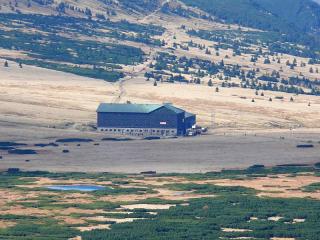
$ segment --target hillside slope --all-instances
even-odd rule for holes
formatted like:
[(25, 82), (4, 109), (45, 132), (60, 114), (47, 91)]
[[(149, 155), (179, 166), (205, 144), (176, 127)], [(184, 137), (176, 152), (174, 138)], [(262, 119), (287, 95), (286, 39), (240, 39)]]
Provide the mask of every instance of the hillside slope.
[[(30, 0), (11, 4), (6, 0), (0, 0), (0, 72), (4, 72), (0, 89), (3, 93), (0, 124), (24, 128), (26, 124), (38, 127), (52, 126), (56, 128), (85, 129), (95, 121), (95, 107), (100, 101), (153, 103), (170, 102), (197, 114), (199, 123), (208, 126), (212, 126), (212, 112), (216, 115), (215, 124), (223, 129), (319, 128), (320, 94), (320, 44), (316, 45), (317, 11), (308, 7), (316, 3), (305, 0), (293, 0), (291, 5), (288, 0), (279, 3), (278, 10), (274, 0), (227, 0), (223, 1), (211, 0), (155, 1), (139, 0), (89, 0), (48, 1)], [(47, 82), (55, 72), (50, 70), (60, 71), (59, 80)], [(56, 119), (52, 120), (47, 113), (58, 106)], [(27, 102), (25, 116), (21, 116), (19, 106)], [(38, 70), (42, 77), (33, 74), (27, 75), (25, 71), (31, 72)], [(73, 78), (75, 84), (70, 91), (68, 84)], [(289, 20), (299, 16), (299, 23)], [(74, 109), (80, 118), (75, 119)], [(300, 3), (308, 4), (299, 9)], [(290, 12), (284, 9), (290, 4)]]
[(223, 20), (228, 23), (234, 23), (264, 30), (269, 30), (283, 32), (301, 31), (307, 33), (320, 33), (320, 6), (311, 0), (284, 0), (280, 1), (276, 0), (226, 0), (222, 1), (218, 0), (181, 0), (188, 5), (197, 7)]
[(156, 9), (162, 4), (162, 0), (99, 0), (60, 0), (52, 1), (54, 0), (24, 0), (12, 2), (11, 0), (0, 0), (0, 12), (9, 13), (24, 13), (31, 14), (29, 13), (51, 15), (51, 14), (58, 15), (80, 17), (106, 18), (126, 14), (130, 15), (135, 14), (137, 15), (150, 13)]

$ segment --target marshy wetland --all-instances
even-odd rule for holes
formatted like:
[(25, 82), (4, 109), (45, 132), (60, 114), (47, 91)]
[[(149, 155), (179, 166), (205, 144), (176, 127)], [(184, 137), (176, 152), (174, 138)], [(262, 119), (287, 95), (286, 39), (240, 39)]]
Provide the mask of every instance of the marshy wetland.
[[(79, 173), (19, 172), (12, 173), (4, 172), (0, 174), (0, 239), (26, 239), (31, 240), (50, 239), (54, 240), (63, 239), (173, 239), (309, 239), (315, 239), (319, 236), (320, 180), (320, 173), (317, 164), (313, 166), (299, 166), (291, 165), (266, 168), (258, 164), (245, 170), (227, 170), (202, 174), (161, 174), (147, 175), (137, 174)], [(62, 186), (97, 185), (105, 188), (84, 193), (78, 189), (63, 191), (47, 188), (47, 186)]]

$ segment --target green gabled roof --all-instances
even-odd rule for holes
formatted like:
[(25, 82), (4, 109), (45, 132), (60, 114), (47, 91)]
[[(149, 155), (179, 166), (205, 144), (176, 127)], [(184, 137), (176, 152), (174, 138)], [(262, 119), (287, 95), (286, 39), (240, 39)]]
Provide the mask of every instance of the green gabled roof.
[(123, 113), (150, 113), (162, 107), (164, 107), (178, 114), (181, 113), (186, 112), (183, 110), (175, 107), (170, 104), (123, 104), (105, 103), (101, 103), (98, 108), (96, 112), (102, 112)]
[(178, 114), (186, 112), (182, 108), (178, 108), (170, 104), (141, 104), (121, 103), (101, 103), (98, 108), (96, 112), (123, 113), (150, 113), (160, 108), (164, 107)]
[(103, 112), (126, 113), (149, 113), (154, 111), (158, 109), (164, 105), (154, 104), (119, 104), (105, 103), (101, 103), (98, 108), (97, 111), (98, 112)]
[(195, 114), (187, 112), (185, 112), (185, 118), (186, 118), (197, 116)]
[(165, 106), (166, 108), (171, 110), (178, 114), (181, 113), (185, 112), (185, 111), (179, 108), (172, 106), (174, 105), (169, 104), (165, 104), (161, 106)]

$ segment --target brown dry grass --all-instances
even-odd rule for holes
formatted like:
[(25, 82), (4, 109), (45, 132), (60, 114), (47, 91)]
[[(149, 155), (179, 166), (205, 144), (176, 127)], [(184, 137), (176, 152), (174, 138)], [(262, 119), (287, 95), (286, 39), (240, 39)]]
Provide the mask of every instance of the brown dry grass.
[(308, 197), (316, 199), (320, 199), (320, 192), (304, 192), (302, 188), (313, 183), (317, 183), (320, 182), (320, 177), (306, 173), (295, 176), (292, 176), (284, 174), (280, 175), (239, 180), (235, 179), (206, 180), (199, 181), (189, 180), (179, 177), (152, 177), (133, 181), (136, 183), (154, 186), (154, 190), (159, 192), (156, 194), (151, 194), (150, 197), (156, 197), (169, 200), (185, 200), (193, 198), (214, 197), (213, 195), (201, 195), (190, 192), (184, 192), (174, 191), (159, 187), (167, 184), (178, 183), (212, 184), (222, 186), (240, 186), (254, 189), (259, 191), (258, 196), (280, 197), (287, 198), (297, 197), (304, 198)]
[(55, 213), (60, 213), (62, 215), (67, 216), (74, 213), (83, 214), (95, 214), (104, 213), (105, 211), (101, 209), (97, 209), (93, 210), (89, 209), (70, 208), (65, 208), (67, 209), (59, 210), (55, 210), (54, 209)]
[(202, 181), (199, 183), (212, 183), (216, 185), (223, 186), (240, 186), (255, 189), (259, 191), (258, 196), (265, 197), (272, 197), (293, 198), (297, 197), (300, 198), (304, 198), (308, 197), (316, 199), (320, 199), (320, 192), (303, 192), (302, 189), (303, 187), (311, 184), (320, 182), (320, 177), (314, 176), (306, 175), (291, 177), (287, 175), (278, 175), (277, 177), (271, 176), (252, 179), (238, 180), (233, 180), (229, 179), (209, 181)]
[(65, 216), (58, 216), (54, 218), (60, 221), (60, 224), (77, 225), (84, 224), (86, 224), (86, 221), (80, 218), (76, 218)]
[[(130, 100), (133, 102), (171, 102), (191, 112), (197, 113), (199, 124), (210, 125), (212, 119), (210, 114), (215, 113), (215, 124), (221, 128), (244, 129), (271, 129), (278, 126), (284, 128), (297, 127), (320, 128), (319, 121), (320, 102), (318, 98), (314, 96), (300, 95), (294, 97), (295, 102), (290, 102), (291, 94), (264, 91), (265, 97), (257, 97), (253, 90), (237, 88), (220, 88), (220, 93), (215, 93), (215, 88), (202, 85), (193, 85), (177, 84), (161, 83), (155, 88), (151, 82), (146, 84), (136, 85), (130, 82), (126, 87), (126, 93), (125, 100)], [(283, 96), (285, 100), (278, 100), (268, 101), (271, 96), (274, 100), (276, 96)], [(309, 102), (311, 102), (311, 107), (307, 107)], [(250, 102), (254, 97), (255, 103)]]
[(151, 194), (140, 194), (118, 195), (114, 195), (104, 196), (99, 198), (100, 201), (117, 202), (122, 202), (131, 201), (131, 202), (143, 200), (150, 198), (157, 198), (165, 200), (181, 200), (186, 201), (190, 199), (200, 198), (207, 197), (214, 197), (213, 195), (199, 194), (194, 194), (193, 192), (189, 192), (175, 191), (163, 188), (153, 188), (154, 191), (157, 191), (157, 193)]
[(6, 208), (2, 208), (0, 211), (0, 215), (4, 215), (8, 214), (22, 216), (40, 216), (38, 217), (44, 216), (48, 216), (52, 215), (52, 212), (49, 210), (40, 209), (36, 208), (29, 208), (17, 205), (18, 206), (11, 206)]
[(6, 228), (15, 226), (17, 224), (15, 222), (9, 221), (0, 220), (0, 229), (5, 229)]
[[(34, 192), (22, 193), (22, 192), (14, 190), (4, 189), (0, 189), (0, 200), (1, 198), (0, 204), (0, 208), (13, 201), (23, 201), (28, 199), (32, 199), (40, 195), (38, 194), (40, 193)], [(43, 194), (47, 194), (47, 192), (43, 192)]]

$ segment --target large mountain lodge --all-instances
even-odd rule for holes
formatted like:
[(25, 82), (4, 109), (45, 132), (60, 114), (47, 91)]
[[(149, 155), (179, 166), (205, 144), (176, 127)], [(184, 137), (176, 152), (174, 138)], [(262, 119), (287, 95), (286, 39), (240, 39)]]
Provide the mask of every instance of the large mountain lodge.
[(192, 126), (196, 124), (196, 115), (185, 111), (170, 104), (123, 104), (101, 103), (97, 110), (97, 126), (99, 131), (104, 131), (109, 134), (144, 136), (181, 136), (186, 134), (187, 130), (192, 128)]

